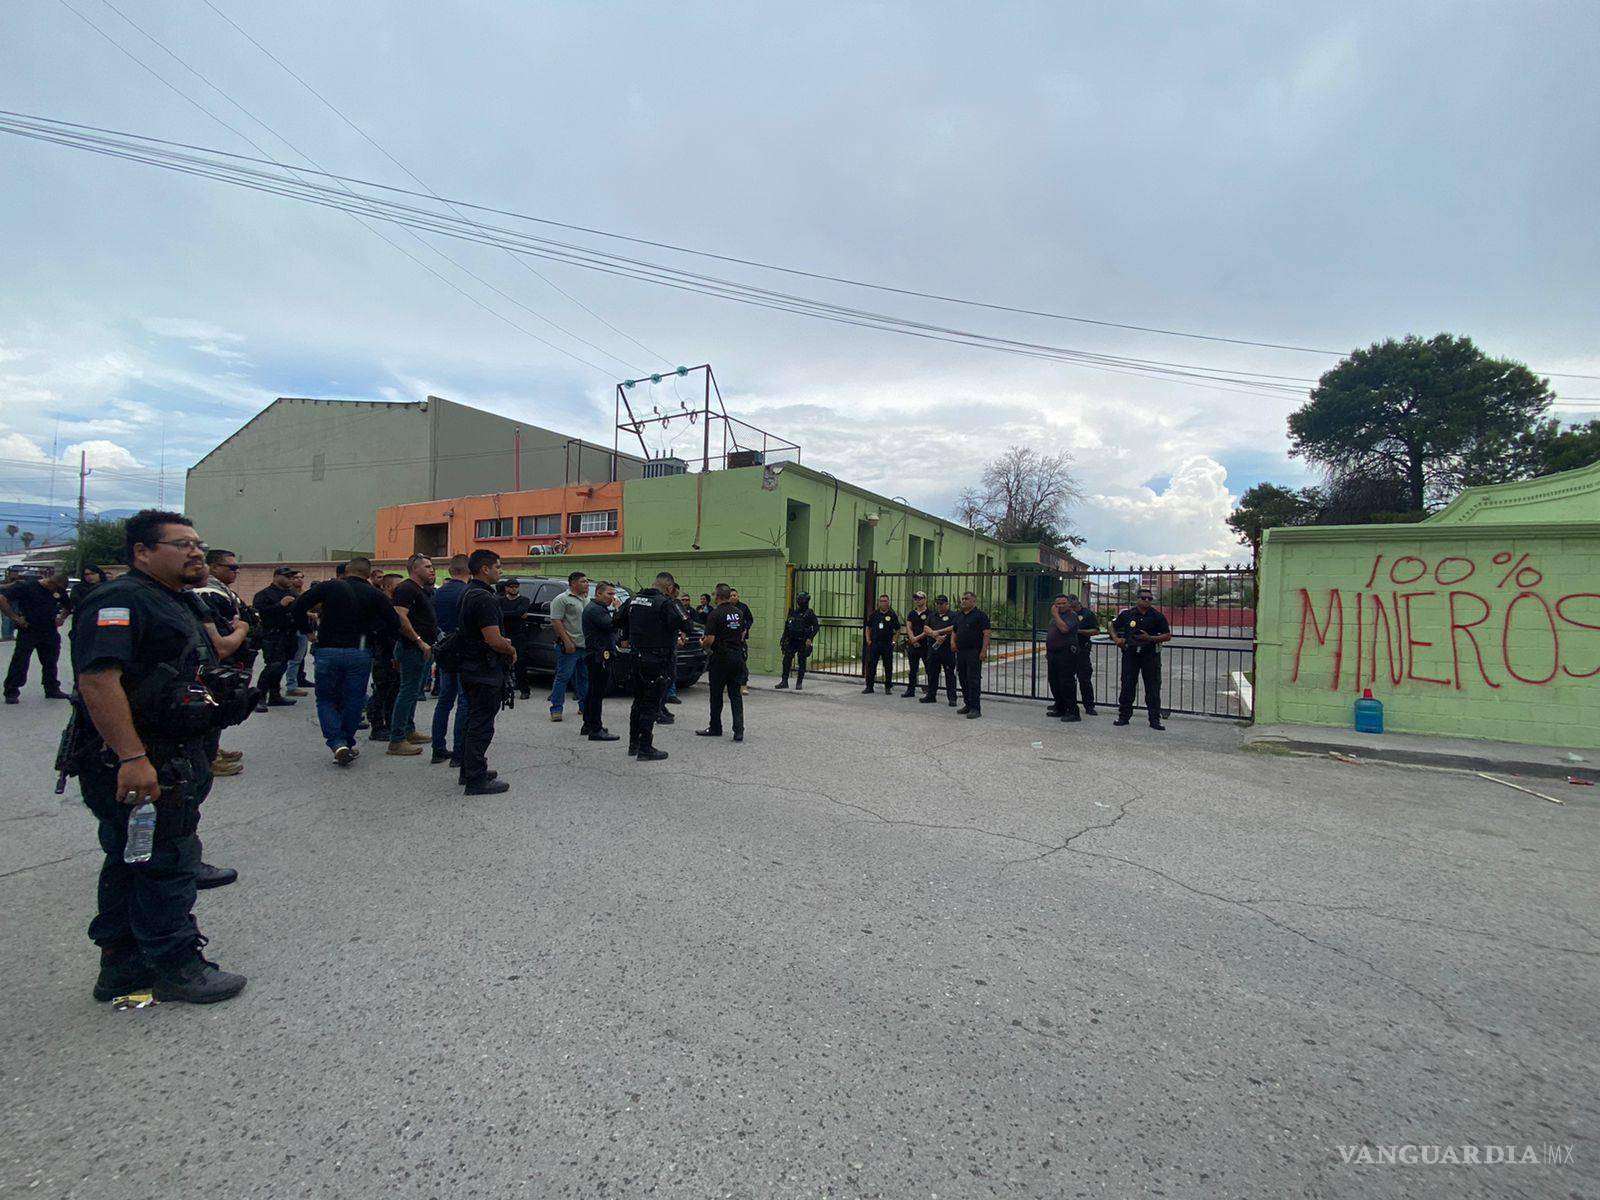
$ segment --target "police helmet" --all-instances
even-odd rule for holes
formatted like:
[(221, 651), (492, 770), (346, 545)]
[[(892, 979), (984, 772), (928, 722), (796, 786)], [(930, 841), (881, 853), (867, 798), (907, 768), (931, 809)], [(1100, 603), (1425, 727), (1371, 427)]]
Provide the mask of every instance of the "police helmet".
[(810, 602), (811, 597), (809, 592), (802, 591), (796, 594), (796, 602)]

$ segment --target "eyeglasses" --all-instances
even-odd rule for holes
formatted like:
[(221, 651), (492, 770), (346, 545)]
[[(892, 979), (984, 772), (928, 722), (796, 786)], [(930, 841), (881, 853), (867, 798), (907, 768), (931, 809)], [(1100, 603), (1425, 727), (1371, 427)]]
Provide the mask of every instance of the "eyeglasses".
[(208, 544), (198, 539), (188, 538), (180, 538), (176, 539), (164, 539), (149, 543), (153, 545), (169, 545), (187, 552), (194, 551), (207, 552), (210, 548)]

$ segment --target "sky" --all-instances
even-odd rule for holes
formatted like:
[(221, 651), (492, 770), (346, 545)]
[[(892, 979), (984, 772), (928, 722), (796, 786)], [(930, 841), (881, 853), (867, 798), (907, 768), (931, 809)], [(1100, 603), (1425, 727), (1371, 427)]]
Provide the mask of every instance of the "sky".
[[(1600, 5), (1516, 4), (640, 4), (212, 2), (439, 194), (574, 224), (834, 275), (1098, 320), (1341, 351), (1388, 337), (1451, 331), (1542, 372), (1600, 375), (1600, 92), (1592, 84)], [(542, 261), (524, 265), (498, 249), (388, 234), (455, 288), (341, 213), (0, 134), (0, 498), (74, 499), (80, 450), (89, 458), (91, 508), (182, 502), (182, 471), (278, 395), (407, 400), (437, 394), (610, 444), (615, 381), (665, 366), (712, 362), (731, 413), (802, 444), (805, 463), (940, 513), (1009, 445), (1071, 455), (1084, 499), (1070, 513), (1093, 561), (1217, 563), (1244, 555), (1223, 519), (1252, 483), (1313, 481), (1289, 451), (1284, 419), (1304, 397), (1245, 394), (985, 351), (813, 320)], [(0, 108), (253, 154), (245, 133), (279, 159), (414, 187), (391, 161), (205, 4), (178, 0), (18, 0), (0, 10)], [(1338, 356), (1242, 346), (955, 306), (649, 251), (661, 262), (1018, 340), (1314, 381)], [(1600, 417), (1599, 380), (1554, 379), (1569, 419)]]

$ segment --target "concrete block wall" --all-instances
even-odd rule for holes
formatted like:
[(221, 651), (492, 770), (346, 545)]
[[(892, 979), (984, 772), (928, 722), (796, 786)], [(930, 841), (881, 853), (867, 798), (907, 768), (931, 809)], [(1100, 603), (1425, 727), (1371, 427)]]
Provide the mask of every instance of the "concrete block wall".
[(1388, 730), (1600, 749), (1600, 524), (1497, 525), (1431, 525), (1273, 529), (1262, 547), (1256, 671), (1256, 720), (1350, 727), (1354, 701), (1368, 687), (1384, 704)]

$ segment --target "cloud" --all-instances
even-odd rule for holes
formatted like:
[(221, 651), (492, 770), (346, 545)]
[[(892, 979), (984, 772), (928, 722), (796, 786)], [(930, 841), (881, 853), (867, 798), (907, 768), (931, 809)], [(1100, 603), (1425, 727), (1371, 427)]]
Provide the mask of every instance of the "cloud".
[(1206, 455), (1193, 455), (1178, 463), (1162, 491), (1144, 485), (1111, 493), (1097, 493), (1086, 497), (1086, 506), (1096, 513), (1095, 525), (1101, 540), (1096, 548), (1116, 548), (1119, 562), (1134, 559), (1187, 567), (1237, 560), (1247, 555), (1225, 523), (1236, 499), (1227, 485), (1227, 468)]

